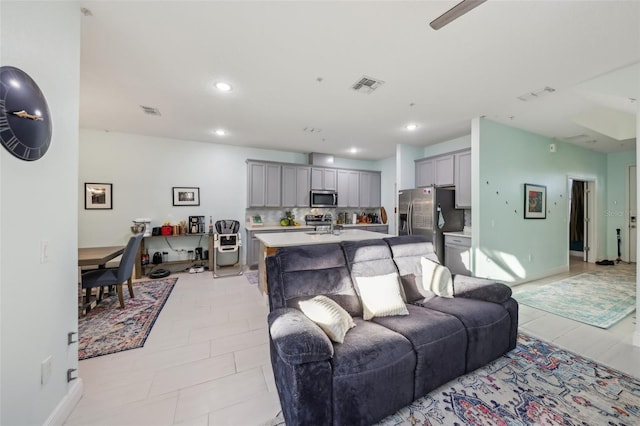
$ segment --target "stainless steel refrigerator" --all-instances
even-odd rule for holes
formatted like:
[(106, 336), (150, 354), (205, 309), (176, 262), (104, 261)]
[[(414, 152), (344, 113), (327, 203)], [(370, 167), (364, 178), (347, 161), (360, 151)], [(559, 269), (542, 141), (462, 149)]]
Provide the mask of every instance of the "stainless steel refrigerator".
[(399, 208), (398, 235), (419, 235), (426, 236), (434, 245), (434, 249), (440, 261), (444, 265), (444, 237), (443, 232), (449, 232), (462, 231), (464, 227), (464, 211), (460, 209), (455, 209), (455, 189), (430, 187), (399, 191)]

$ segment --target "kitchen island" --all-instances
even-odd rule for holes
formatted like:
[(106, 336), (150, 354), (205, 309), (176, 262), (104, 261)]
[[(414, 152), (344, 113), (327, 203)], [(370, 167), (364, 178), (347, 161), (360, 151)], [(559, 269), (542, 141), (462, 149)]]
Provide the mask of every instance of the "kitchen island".
[(344, 241), (354, 241), (372, 239), (380, 239), (388, 237), (392, 237), (392, 235), (356, 229), (350, 230), (342, 230), (336, 234), (332, 233), (311, 231), (307, 232), (297, 232), (293, 233), (289, 232), (256, 234), (256, 238), (260, 241), (259, 274), (259, 285), (263, 293), (267, 294), (266, 271), (266, 267), (265, 258), (275, 254), (278, 248), (292, 246), (320, 244), (337, 243)]

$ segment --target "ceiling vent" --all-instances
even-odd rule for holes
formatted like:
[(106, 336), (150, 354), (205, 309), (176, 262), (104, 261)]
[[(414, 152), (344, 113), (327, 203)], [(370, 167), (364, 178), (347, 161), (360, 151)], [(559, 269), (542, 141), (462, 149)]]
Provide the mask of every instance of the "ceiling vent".
[(352, 85), (352, 89), (360, 93), (369, 94), (371, 93), (379, 87), (384, 84), (384, 81), (372, 78), (367, 76), (363, 76), (363, 77), (359, 79), (356, 83)]
[(556, 91), (557, 90), (551, 87), (547, 86), (546, 87), (518, 96), (518, 99), (522, 101), (528, 102), (529, 101), (535, 100), (543, 96), (547, 95)]
[(152, 107), (140, 105), (140, 106), (145, 114), (157, 116), (161, 116), (159, 109)]

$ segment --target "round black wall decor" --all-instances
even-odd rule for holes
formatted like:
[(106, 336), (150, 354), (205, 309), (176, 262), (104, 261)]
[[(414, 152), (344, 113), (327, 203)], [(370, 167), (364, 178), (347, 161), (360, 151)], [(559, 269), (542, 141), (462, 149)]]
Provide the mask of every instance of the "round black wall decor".
[(47, 151), (50, 145), (52, 133), (52, 123), (46, 99), (35, 81), (23, 71), (15, 67), (3, 65), (0, 69), (0, 141), (6, 149), (19, 159), (27, 161), (39, 160)]

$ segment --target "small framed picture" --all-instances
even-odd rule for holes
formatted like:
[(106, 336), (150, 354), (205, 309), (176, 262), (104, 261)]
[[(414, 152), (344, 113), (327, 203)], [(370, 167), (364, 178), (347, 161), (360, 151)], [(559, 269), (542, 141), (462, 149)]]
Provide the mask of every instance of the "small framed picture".
[(112, 201), (112, 184), (108, 183), (85, 183), (85, 209), (112, 209), (113, 206)]
[(199, 187), (173, 187), (173, 206), (200, 206), (199, 191)]
[(524, 183), (524, 219), (546, 219), (546, 186)]

